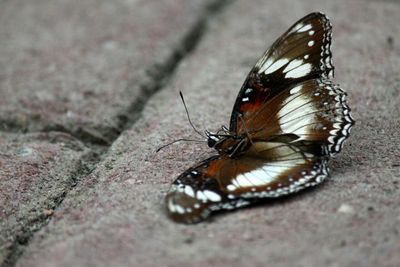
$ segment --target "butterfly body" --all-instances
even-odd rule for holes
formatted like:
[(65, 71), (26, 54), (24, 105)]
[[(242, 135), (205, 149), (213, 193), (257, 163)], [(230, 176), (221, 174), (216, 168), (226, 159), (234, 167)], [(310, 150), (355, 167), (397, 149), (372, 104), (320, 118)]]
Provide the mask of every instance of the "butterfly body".
[(235, 209), (252, 203), (264, 198), (273, 198), (289, 194), (320, 183), (328, 176), (328, 159), (339, 152), (354, 122), (350, 115), (350, 110), (346, 102), (346, 93), (330, 80), (333, 75), (330, 47), (331, 37), (331, 26), (326, 16), (321, 13), (312, 13), (296, 23), (274, 43), (251, 70), (240, 91), (233, 108), (229, 129), (224, 127), (215, 133), (206, 132), (209, 147), (216, 149), (217, 154), (203, 161), (181, 174), (174, 182), (166, 197), (167, 214), (176, 222), (193, 223), (206, 219), (212, 211), (224, 209)]
[(226, 155), (230, 157), (234, 157), (236, 155), (240, 154), (248, 148), (250, 144), (249, 140), (246, 136), (227, 133), (221, 135), (219, 134), (214, 134), (207, 131), (208, 139), (208, 146), (215, 149), (221, 155)]

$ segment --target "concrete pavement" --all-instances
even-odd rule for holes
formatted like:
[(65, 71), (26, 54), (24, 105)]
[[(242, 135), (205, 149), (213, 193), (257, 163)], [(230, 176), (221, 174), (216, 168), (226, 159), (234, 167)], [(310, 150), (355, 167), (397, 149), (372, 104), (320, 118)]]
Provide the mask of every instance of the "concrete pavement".
[[(400, 5), (393, 1), (288, 1), (267, 1), (255, 0), (226, 2), (213, 6), (211, 1), (166, 1), (150, 3), (143, 1), (121, 1), (103, 4), (96, 1), (82, 3), (42, 1), (35, 5), (6, 1), (2, 3), (0, 35), (5, 44), (0, 46), (1, 100), (0, 116), (2, 123), (0, 201), (2, 205), (0, 258), (4, 266), (289, 266), (398, 266), (400, 262), (399, 162), (400, 94), (400, 56), (398, 16)], [(356, 124), (342, 153), (331, 161), (332, 177), (320, 187), (286, 198), (230, 213), (216, 215), (209, 221), (195, 225), (179, 225), (168, 220), (162, 210), (163, 198), (171, 182), (185, 169), (212, 153), (205, 145), (189, 143), (173, 145), (155, 154), (157, 147), (179, 137), (196, 137), (188, 123), (178, 92), (183, 91), (193, 121), (198, 128), (214, 130), (228, 123), (231, 109), (240, 86), (251, 67), (268, 46), (295, 21), (313, 11), (322, 11), (330, 17), (333, 25), (333, 58), (336, 69), (336, 79), (348, 93)]]

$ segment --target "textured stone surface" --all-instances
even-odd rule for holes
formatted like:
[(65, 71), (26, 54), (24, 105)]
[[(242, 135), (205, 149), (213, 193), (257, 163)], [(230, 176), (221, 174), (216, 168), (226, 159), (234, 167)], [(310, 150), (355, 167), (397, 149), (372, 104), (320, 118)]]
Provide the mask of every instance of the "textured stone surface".
[[(400, 168), (399, 121), (400, 82), (398, 72), (400, 65), (400, 27), (397, 23), (400, 5), (391, 1), (261, 1), (242, 1), (235, 2), (215, 19), (209, 21), (207, 33), (195, 51), (183, 60), (170, 83), (147, 103), (140, 119), (114, 142), (105, 158), (90, 175), (71, 192), (56, 211), (49, 225), (36, 234), (16, 266), (262, 266), (399, 266), (400, 214), (398, 207), (400, 200), (398, 176)], [(156, 154), (155, 149), (166, 142), (182, 137), (198, 138), (190, 128), (178, 95), (179, 90), (183, 91), (193, 120), (199, 129), (216, 129), (222, 124), (227, 124), (235, 97), (245, 76), (256, 60), (271, 43), (296, 20), (314, 10), (324, 11), (331, 18), (334, 29), (334, 58), (337, 79), (348, 92), (350, 105), (357, 123), (342, 153), (331, 161), (332, 178), (320, 187), (286, 198), (268, 202), (258, 206), (215, 216), (210, 221), (195, 225), (179, 225), (168, 220), (162, 210), (163, 198), (172, 180), (185, 169), (211, 153), (203, 144), (186, 143), (169, 147)]]
[(98, 152), (103, 153), (107, 147), (131, 121), (136, 119), (149, 94), (162, 86), (179, 61), (195, 44), (201, 33), (205, 17), (221, 4), (211, 5), (213, 1), (94, 1), (51, 1), (43, 0), (31, 2), (18, 1), (0, 1), (0, 150), (0, 266), (14, 265), (35, 232), (50, 220), (54, 209), (59, 205), (71, 189), (89, 172)]
[(85, 162), (89, 160), (90, 152), (81, 142), (66, 134), (53, 132), (22, 135), (0, 133), (0, 252), (0, 263), (7, 262), (6, 258), (11, 250), (17, 249), (18, 244), (23, 244), (27, 242), (34, 231), (39, 229), (52, 215), (54, 209), (64, 197), (66, 192), (76, 185), (83, 173), (87, 172)]
[(0, 128), (7, 130), (60, 130), (70, 132), (91, 142), (109, 143), (117, 136), (130, 116), (129, 112), (141, 103), (142, 97), (157, 84), (153, 77), (160, 78), (161, 73), (170, 68), (175, 59), (173, 51), (179, 52), (183, 38), (196, 24), (208, 1), (188, 1), (184, 0), (166, 1), (127, 0), (109, 1), (66, 1), (58, 0), (54, 1), (42, 0), (32, 3), (18, 0), (0, 2), (0, 37), (1, 41), (0, 60)]

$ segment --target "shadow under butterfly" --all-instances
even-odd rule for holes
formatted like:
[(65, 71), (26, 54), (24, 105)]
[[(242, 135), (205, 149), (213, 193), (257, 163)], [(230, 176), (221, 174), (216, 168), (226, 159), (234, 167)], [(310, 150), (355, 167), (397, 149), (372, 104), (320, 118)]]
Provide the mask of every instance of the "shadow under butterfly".
[(339, 152), (354, 123), (346, 99), (346, 92), (330, 81), (334, 73), (330, 48), (332, 27), (327, 17), (321, 13), (311, 13), (297, 22), (272, 45), (259, 60), (250, 72), (239, 93), (233, 108), (229, 129), (224, 127), (215, 133), (206, 131), (208, 146), (215, 149), (218, 153), (185, 171), (173, 183), (165, 198), (167, 213), (175, 222), (196, 223), (206, 219), (213, 211), (234, 209), (251, 204), (261, 199), (281, 197), (320, 183), (328, 177), (328, 159)]

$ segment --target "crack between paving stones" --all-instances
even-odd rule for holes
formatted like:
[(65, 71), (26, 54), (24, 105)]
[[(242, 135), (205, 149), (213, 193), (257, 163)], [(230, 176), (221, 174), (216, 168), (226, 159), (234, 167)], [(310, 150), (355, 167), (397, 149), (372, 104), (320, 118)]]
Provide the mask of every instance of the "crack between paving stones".
[[(10, 246), (5, 248), (8, 252), (4, 258), (4, 261), (0, 263), (0, 267), (10, 267), (15, 265), (36, 232), (41, 229), (51, 221), (52, 215), (47, 215), (43, 213), (29, 219), (17, 228), (18, 233), (15, 237)], [(93, 171), (95, 164), (99, 162), (98, 155), (90, 151), (88, 153), (84, 154), (77, 164), (75, 171), (69, 175), (68, 183), (68, 187), (63, 189), (61, 193), (53, 198), (48, 199), (49, 206), (45, 208), (53, 211), (59, 207), (65, 198), (69, 191), (76, 187), (80, 180), (87, 176)]]
[[(186, 56), (192, 52), (200, 41), (207, 27), (208, 20), (218, 14), (228, 4), (232, 3), (235, 0), (220, 0), (206, 6), (203, 14), (188, 33), (182, 39), (164, 62), (155, 64), (147, 69), (148, 80), (142, 84), (138, 85), (140, 92), (139, 96), (124, 110), (120, 111), (113, 119), (116, 123), (115, 127), (109, 126), (105, 126), (101, 124), (80, 126), (81, 125), (71, 126), (66, 126), (54, 123), (47, 125), (42, 128), (38, 128), (28, 125), (20, 125), (17, 118), (4, 119), (0, 119), (0, 132), (16, 133), (51, 132), (61, 132), (66, 133), (85, 143), (89, 147), (103, 147), (107, 148), (119, 137), (122, 132), (130, 127), (141, 117), (141, 113), (148, 100), (152, 95), (161, 90), (173, 75), (179, 64)], [(136, 86), (137, 81), (132, 81), (127, 85), (127, 90)], [(33, 117), (29, 119), (36, 120)]]
[(142, 90), (141, 96), (133, 103), (129, 107), (126, 114), (130, 114), (130, 117), (127, 116), (121, 120), (127, 120), (122, 127), (122, 131), (130, 128), (142, 116), (142, 112), (148, 100), (156, 93), (162, 90), (174, 74), (181, 61), (194, 50), (200, 42), (207, 28), (208, 20), (218, 14), (229, 4), (233, 2), (233, 0), (220, 0), (222, 1), (217, 1), (207, 6), (205, 13), (199, 20), (189, 33), (184, 36), (180, 46), (174, 51), (164, 64), (159, 65), (149, 72), (152, 78), (153, 84), (148, 84), (141, 86)]
[[(99, 135), (89, 132), (83, 131), (81, 132), (68, 130), (62, 126), (51, 126), (40, 132), (58, 131), (67, 133), (81, 141), (93, 151), (84, 157), (87, 159), (82, 159), (76, 171), (70, 177), (77, 177), (71, 185), (61, 194), (55, 199), (53, 199), (54, 205), (53, 209), (57, 209), (71, 190), (85, 177), (91, 174), (106, 154), (111, 145), (120, 135), (124, 130), (128, 129), (142, 116), (142, 112), (148, 100), (157, 92), (163, 89), (175, 72), (181, 61), (194, 50), (201, 40), (207, 29), (208, 20), (219, 14), (229, 4), (234, 0), (217, 0), (205, 7), (203, 14), (192, 28), (186, 35), (164, 63), (153, 67), (149, 72), (151, 82), (144, 84), (140, 87), (142, 91), (141, 96), (137, 99), (123, 112), (117, 116), (120, 123), (120, 130), (113, 129)], [(9, 248), (4, 262), (0, 263), (0, 267), (8, 267), (15, 266), (36, 233), (50, 222), (52, 218), (51, 216), (41, 216), (33, 220), (23, 227), (22, 233), (17, 236)], [(17, 128), (16, 129), (10, 121), (10, 128), (4, 127), (10, 132), (25, 132)]]

